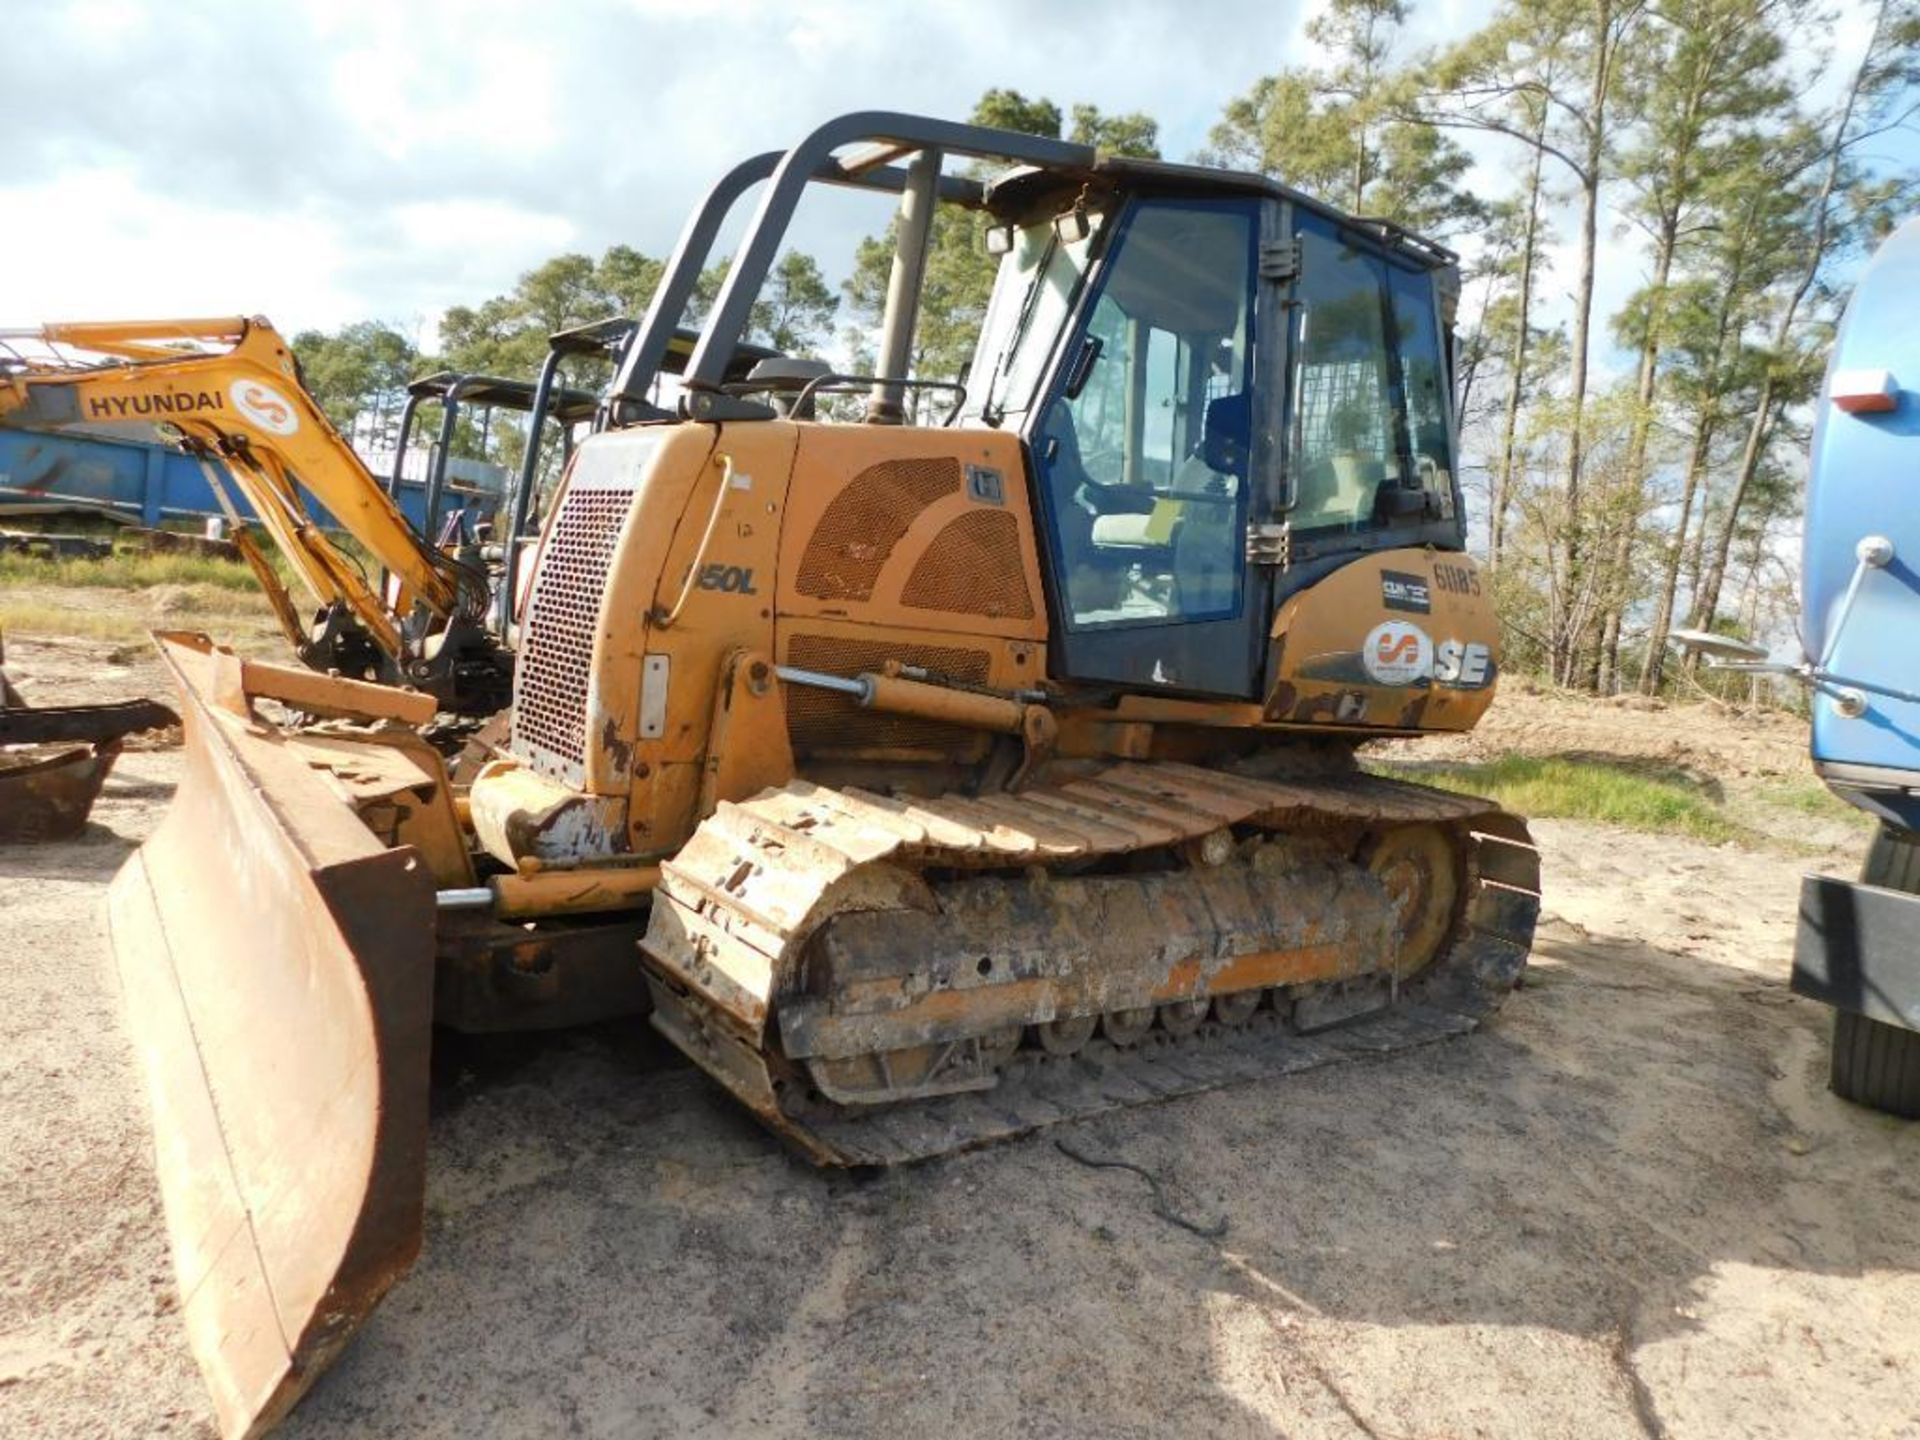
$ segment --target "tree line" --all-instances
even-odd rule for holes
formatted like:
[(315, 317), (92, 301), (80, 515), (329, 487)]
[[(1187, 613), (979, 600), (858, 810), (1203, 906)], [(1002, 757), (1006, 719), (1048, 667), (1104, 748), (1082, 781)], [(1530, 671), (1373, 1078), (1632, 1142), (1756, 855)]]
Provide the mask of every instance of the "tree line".
[[(1483, 504), (1473, 538), (1493, 573), (1511, 666), (1600, 693), (1694, 683), (1668, 659), (1667, 633), (1679, 626), (1765, 636), (1792, 607), (1779, 538), (1796, 517), (1810, 408), (1845, 297), (1843, 278), (1872, 244), (1920, 201), (1920, 177), (1888, 162), (1889, 141), (1920, 116), (1920, 0), (1866, 0), (1867, 45), (1833, 72), (1833, 12), (1813, 0), (1501, 0), (1480, 30), (1437, 49), (1409, 45), (1409, 0), (1334, 0), (1307, 26), (1320, 62), (1281, 69), (1227, 100), (1197, 160), (1268, 174), (1354, 213), (1386, 218), (1467, 253), (1456, 366), (1467, 486)], [(523, 275), (510, 293), (444, 314), (434, 357), (377, 321), (294, 338), (311, 389), (343, 425), (391, 425), (406, 378), (430, 367), (531, 377), (553, 331), (617, 313), (641, 314), (662, 272), (662, 261), (618, 245), (598, 257), (564, 254)], [(884, 304), (892, 236), (862, 240), (837, 292), (811, 255), (783, 254), (753, 311), (750, 337), (793, 355), (837, 350), (862, 366)], [(978, 216), (942, 210), (931, 242), (913, 369), (943, 379), (964, 369), (995, 273)], [(1111, 153), (1160, 158), (1156, 121), (992, 89), (974, 107), (975, 122), (1095, 144)], [(1607, 217), (1637, 233), (1641, 282), (1612, 314), (1596, 311)], [(703, 274), (687, 319), (697, 325), (725, 278), (724, 263)]]

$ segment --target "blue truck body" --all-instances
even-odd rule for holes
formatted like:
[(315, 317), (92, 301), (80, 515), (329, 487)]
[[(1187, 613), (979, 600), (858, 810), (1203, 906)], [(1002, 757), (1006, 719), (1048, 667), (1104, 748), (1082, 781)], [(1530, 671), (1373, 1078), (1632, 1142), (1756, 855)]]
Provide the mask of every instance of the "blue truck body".
[[(1817, 771), (1835, 793), (1877, 817), (1885, 827), (1882, 843), (1919, 844), (1920, 820), (1920, 216), (1882, 242), (1851, 298), (1817, 403), (1803, 536), (1801, 641), (1813, 673), (1811, 753)], [(1920, 893), (1811, 875), (1803, 882), (1792, 984), (1798, 992), (1887, 1026), (1920, 1032)]]
[[(1802, 568), (1802, 642), (1808, 656), (1861, 689), (1867, 708), (1850, 717), (1827, 696), (1816, 694), (1812, 707), (1812, 753), (1817, 767), (1845, 794), (1910, 831), (1920, 826), (1920, 703), (1892, 693), (1920, 689), (1920, 217), (1888, 237), (1869, 264), (1840, 329), (1816, 413), (1806, 507)], [(1893, 379), (1892, 409), (1849, 414), (1833, 402), (1834, 377), (1886, 371)], [(1844, 598), (1857, 565), (1856, 546), (1869, 535), (1892, 541), (1892, 561), (1864, 573), (1851, 610), (1841, 625)]]
[[(166, 445), (88, 435), (48, 433), (0, 427), (0, 524), (4, 524), (8, 506), (67, 501), (108, 508), (149, 526), (224, 514), (198, 460)], [(397, 501), (412, 526), (425, 535), (424, 486), (420, 481), (402, 479)], [(457, 509), (474, 497), (451, 487), (443, 493), (441, 512)], [(229, 482), (227, 489), (242, 516), (253, 515), (242, 492)], [(337, 529), (333, 518), (308, 497), (318, 524)]]

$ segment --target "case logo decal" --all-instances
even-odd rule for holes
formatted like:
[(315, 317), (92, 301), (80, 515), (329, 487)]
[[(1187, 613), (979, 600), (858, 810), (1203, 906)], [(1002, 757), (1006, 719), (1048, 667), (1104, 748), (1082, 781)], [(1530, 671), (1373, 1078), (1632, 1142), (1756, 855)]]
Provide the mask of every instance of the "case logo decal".
[(1378, 684), (1389, 686), (1407, 686), (1426, 679), (1432, 674), (1434, 655), (1432, 642), (1424, 630), (1409, 622), (1394, 620), (1373, 627), (1364, 641), (1361, 652), (1362, 664), (1368, 676)]

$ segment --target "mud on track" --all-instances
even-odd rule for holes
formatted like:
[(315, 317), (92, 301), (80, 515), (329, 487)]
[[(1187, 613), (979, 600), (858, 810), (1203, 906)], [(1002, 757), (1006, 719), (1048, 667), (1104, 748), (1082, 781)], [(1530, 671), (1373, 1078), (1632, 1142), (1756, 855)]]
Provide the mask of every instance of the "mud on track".
[[(622, 1029), (442, 1051), (430, 1161), (427, 1246), (422, 1262), (281, 1433), (297, 1437), (953, 1434), (1346, 1436), (1920, 1436), (1920, 1130), (1843, 1106), (1824, 1092), (1826, 1013), (1784, 990), (1794, 886), (1802, 859), (1540, 821), (1548, 908), (1532, 980), (1488, 1030), (1459, 1042), (1075, 1126), (1075, 1147), (1147, 1167), (1182, 1215), (1230, 1223), (1218, 1241), (1166, 1224), (1139, 1176), (1078, 1165), (1044, 1136), (859, 1182), (795, 1164), (708, 1084), (643, 1035)], [(121, 1029), (101, 910), (105, 881), (165, 805), (177, 753), (124, 756), (85, 837), (71, 845), (0, 850), (0, 1389), (0, 1434), (212, 1434), (173, 1306), (138, 1077)]]

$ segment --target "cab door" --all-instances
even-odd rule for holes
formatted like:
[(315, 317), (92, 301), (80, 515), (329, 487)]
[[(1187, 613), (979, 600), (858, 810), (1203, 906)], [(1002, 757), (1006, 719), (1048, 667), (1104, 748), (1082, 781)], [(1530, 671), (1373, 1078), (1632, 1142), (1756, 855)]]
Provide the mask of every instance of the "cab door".
[(1266, 461), (1255, 361), (1263, 203), (1247, 199), (1136, 198), (1118, 219), (1058, 356), (1048, 395), (1029, 423), (1048, 558), (1053, 674), (1072, 680), (1236, 698), (1257, 696), (1269, 609), (1264, 570), (1247, 562), (1247, 524), (1260, 487), (1256, 463)]

